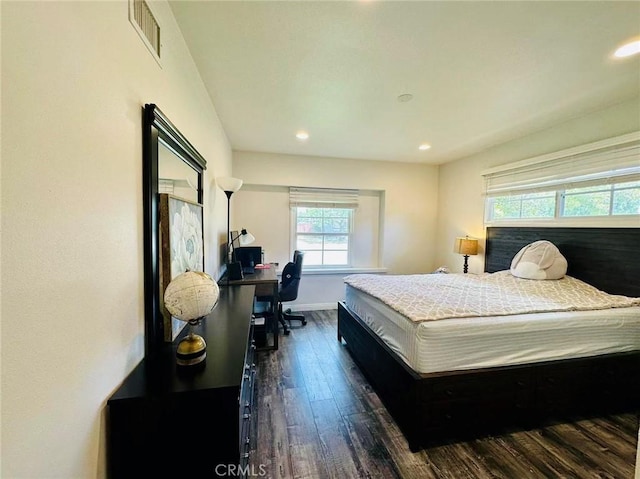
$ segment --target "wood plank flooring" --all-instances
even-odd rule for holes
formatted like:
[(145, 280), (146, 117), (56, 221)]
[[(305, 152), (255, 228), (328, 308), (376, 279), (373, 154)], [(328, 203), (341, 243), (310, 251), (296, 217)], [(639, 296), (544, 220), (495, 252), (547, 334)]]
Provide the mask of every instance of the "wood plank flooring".
[(254, 473), (265, 471), (269, 478), (339, 479), (354, 478), (426, 478), (476, 479), (489, 478), (517, 479), (530, 478), (581, 478), (633, 479), (639, 415), (625, 414), (590, 419), (426, 449), (412, 454), (402, 434), (353, 361), (345, 345), (336, 340), (337, 311), (319, 311), (305, 313), (308, 323), (303, 327), (294, 321), (290, 336), (281, 336), (280, 350), (258, 352), (257, 359), (256, 413), (253, 418), (255, 429), (252, 459)]

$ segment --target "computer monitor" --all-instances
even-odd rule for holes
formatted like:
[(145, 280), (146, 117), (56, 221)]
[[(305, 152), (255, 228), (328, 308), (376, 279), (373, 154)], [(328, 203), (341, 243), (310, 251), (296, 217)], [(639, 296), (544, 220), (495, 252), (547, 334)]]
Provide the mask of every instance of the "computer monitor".
[(255, 266), (262, 262), (262, 246), (246, 246), (244, 247), (239, 247), (234, 250), (235, 256), (235, 260), (240, 262), (242, 264), (243, 272), (249, 274), (255, 272)]

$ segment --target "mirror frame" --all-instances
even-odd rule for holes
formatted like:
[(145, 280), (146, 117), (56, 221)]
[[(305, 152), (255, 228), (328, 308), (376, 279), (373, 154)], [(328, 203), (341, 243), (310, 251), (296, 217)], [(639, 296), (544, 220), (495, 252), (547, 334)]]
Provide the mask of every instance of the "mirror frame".
[(172, 151), (175, 155), (198, 173), (198, 203), (203, 204), (203, 173), (206, 168), (206, 161), (155, 104), (146, 104), (143, 113), (143, 178), (144, 268), (145, 326), (145, 357), (152, 359), (171, 344), (164, 341), (164, 324), (160, 306), (159, 229), (159, 145), (161, 143)]

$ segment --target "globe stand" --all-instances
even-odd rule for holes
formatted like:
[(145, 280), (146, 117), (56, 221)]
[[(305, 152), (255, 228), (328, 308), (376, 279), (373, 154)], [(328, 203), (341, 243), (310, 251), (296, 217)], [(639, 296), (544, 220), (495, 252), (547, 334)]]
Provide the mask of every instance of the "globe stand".
[(182, 339), (178, 345), (176, 353), (176, 363), (180, 366), (194, 366), (203, 362), (206, 358), (206, 343), (203, 337), (194, 333), (193, 328), (199, 325), (203, 317), (195, 319), (189, 320), (189, 332), (186, 337)]

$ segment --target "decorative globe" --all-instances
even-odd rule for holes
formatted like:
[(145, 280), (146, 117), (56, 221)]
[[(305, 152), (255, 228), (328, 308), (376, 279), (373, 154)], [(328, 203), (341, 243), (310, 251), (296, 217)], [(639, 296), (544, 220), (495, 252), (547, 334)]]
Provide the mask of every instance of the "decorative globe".
[(164, 302), (167, 309), (173, 316), (182, 321), (189, 321), (198, 319), (210, 313), (217, 303), (219, 296), (219, 288), (217, 284), (210, 275), (203, 272), (195, 271), (188, 271), (177, 276), (170, 282), (165, 291), (164, 298)]
[[(205, 273), (196, 271), (188, 271), (177, 276), (170, 282), (165, 291), (164, 300), (167, 310), (175, 317), (180, 320), (189, 322), (190, 328), (197, 325), (201, 319), (212, 311), (219, 299), (219, 287), (212, 277)], [(206, 357), (206, 344), (205, 339), (191, 331), (178, 345), (176, 352), (176, 361), (179, 366), (190, 366), (203, 365)]]

